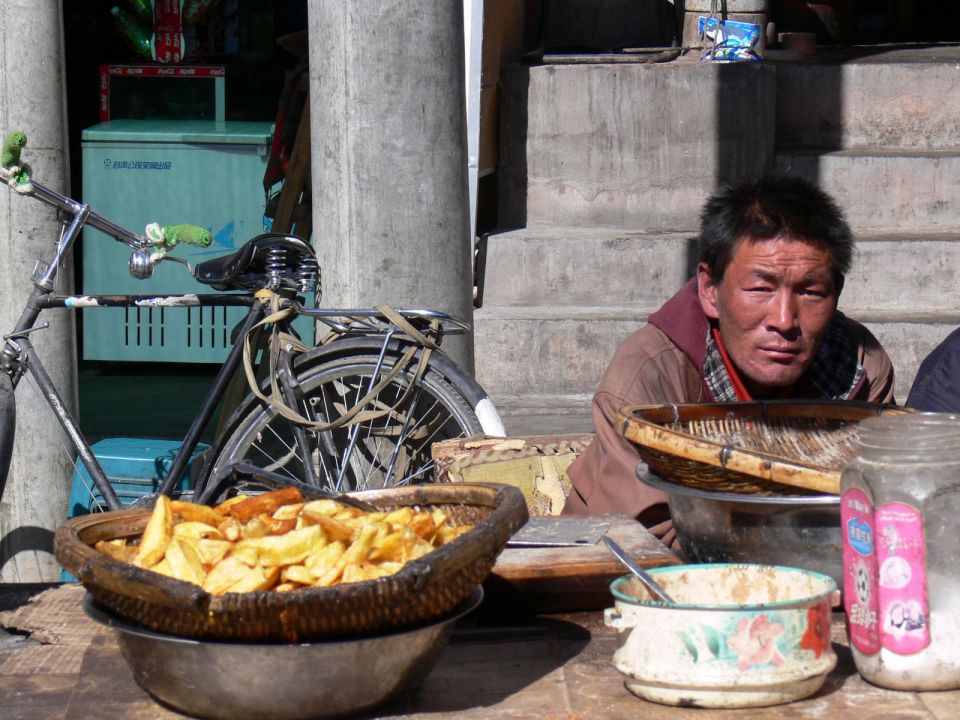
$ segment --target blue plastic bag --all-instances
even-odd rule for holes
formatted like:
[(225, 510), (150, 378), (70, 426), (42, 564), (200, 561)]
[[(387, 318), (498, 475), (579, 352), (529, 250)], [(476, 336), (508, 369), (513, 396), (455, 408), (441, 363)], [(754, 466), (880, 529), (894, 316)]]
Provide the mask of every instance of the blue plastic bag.
[(761, 25), (730, 20), (722, 20), (714, 17), (708, 18), (700, 16), (698, 22), (698, 29), (701, 37), (714, 41), (712, 47), (707, 43), (707, 48), (700, 60), (712, 62), (758, 61), (762, 59), (756, 51), (762, 31)]

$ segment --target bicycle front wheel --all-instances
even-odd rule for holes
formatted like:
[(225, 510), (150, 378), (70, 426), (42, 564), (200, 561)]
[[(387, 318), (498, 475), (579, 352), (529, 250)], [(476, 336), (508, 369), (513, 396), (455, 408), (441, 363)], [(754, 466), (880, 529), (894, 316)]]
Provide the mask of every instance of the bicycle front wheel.
[[(318, 486), (332, 491), (343, 492), (403, 485), (432, 480), (434, 465), (429, 449), (432, 443), (482, 432), (481, 424), (467, 394), (431, 364), (419, 380), (415, 379), (416, 358), (360, 409), (366, 419), (329, 430), (312, 430), (304, 426), (297, 438), (298, 427), (251, 394), (233, 415), (215, 452), (210, 478), (220, 478), (231, 463), (244, 460), (254, 465), (305, 483), (314, 480)], [(334, 421), (356, 405), (380, 379), (386, 376), (400, 359), (400, 352), (388, 352), (378, 370), (376, 354), (352, 354), (323, 358), (316, 362), (308, 356), (296, 365), (297, 411), (307, 419), (328, 422)]]

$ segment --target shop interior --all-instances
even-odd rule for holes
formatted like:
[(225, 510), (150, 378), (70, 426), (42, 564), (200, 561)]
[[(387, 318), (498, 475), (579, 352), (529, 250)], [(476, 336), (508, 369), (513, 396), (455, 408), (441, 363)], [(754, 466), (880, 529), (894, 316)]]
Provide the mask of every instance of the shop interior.
[[(89, 203), (101, 213), (137, 230), (136, 220), (197, 224), (232, 235), (219, 245), (222, 252), (263, 231), (268, 194), (263, 185), (270, 137), (286, 82), (305, 64), (307, 1), (303, 0), (182, 0), (178, 28), (160, 13), (178, 0), (63, 0), (71, 195)], [(123, 435), (181, 438), (221, 360), (215, 355), (169, 359), (155, 348), (115, 348), (119, 320), (100, 317), (113, 311), (78, 313), (80, 425), (92, 440)], [(81, 239), (83, 260), (75, 269), (75, 286), (84, 292), (123, 292), (142, 294), (184, 291), (180, 285), (142, 288), (127, 273), (123, 247), (114, 247), (102, 237)], [(141, 157), (161, 168), (172, 159), (186, 161), (202, 192), (171, 179), (162, 192), (145, 194), (157, 176), (143, 171), (99, 172), (104, 163), (122, 164), (114, 157)], [(249, 143), (223, 164), (223, 144), (207, 144), (207, 154), (197, 152), (185, 134), (218, 120), (227, 133), (249, 132)], [(244, 207), (215, 207), (226, 197), (239, 197)], [(120, 156), (120, 145), (140, 148)], [(176, 61), (157, 62), (165, 56)]]

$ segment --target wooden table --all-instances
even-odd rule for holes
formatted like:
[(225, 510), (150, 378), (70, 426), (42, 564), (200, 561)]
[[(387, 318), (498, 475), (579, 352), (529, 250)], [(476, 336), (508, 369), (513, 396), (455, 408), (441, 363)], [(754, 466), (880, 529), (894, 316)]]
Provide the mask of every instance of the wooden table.
[[(856, 673), (843, 636), (842, 616), (834, 617), (835, 648), (841, 660), (822, 690), (810, 699), (776, 707), (734, 711), (676, 708), (649, 703), (630, 695), (610, 661), (616, 645), (616, 635), (602, 625), (600, 612), (583, 613), (514, 619), (510, 624), (482, 616), (471, 618), (457, 630), (437, 666), (419, 690), (380, 710), (374, 717), (490, 719), (543, 718), (576, 720), (592, 718), (647, 718), (661, 720), (688, 720), (801, 718), (915, 720), (946, 720), (960, 717), (960, 692), (918, 693), (888, 691), (868, 685)], [(80, 607), (83, 589), (73, 584), (48, 589), (0, 615), (0, 625), (19, 634), (0, 637), (0, 714), (5, 720), (99, 718), (162, 719), (183, 717), (157, 704), (134, 683), (111, 632), (87, 619)]]

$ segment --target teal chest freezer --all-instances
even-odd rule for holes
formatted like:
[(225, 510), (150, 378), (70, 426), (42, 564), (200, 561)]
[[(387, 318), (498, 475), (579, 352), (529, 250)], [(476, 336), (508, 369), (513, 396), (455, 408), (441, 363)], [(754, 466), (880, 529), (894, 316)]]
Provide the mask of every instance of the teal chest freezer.
[[(268, 122), (228, 122), (124, 119), (102, 123), (82, 131), (83, 200), (102, 215), (140, 234), (151, 221), (164, 225), (191, 223), (211, 230), (214, 243), (206, 249), (179, 245), (172, 252), (192, 264), (233, 251), (263, 230), (264, 196), (262, 181), (270, 145), (272, 124)], [(229, 350), (231, 329), (245, 316), (245, 308), (97, 308), (83, 314), (83, 357), (90, 360), (196, 362), (223, 362)], [(84, 229), (82, 278), (84, 294), (139, 294), (155, 295), (215, 292), (194, 280), (183, 265), (161, 262), (150, 279), (138, 280), (128, 274), (129, 249), (95, 229)]]

